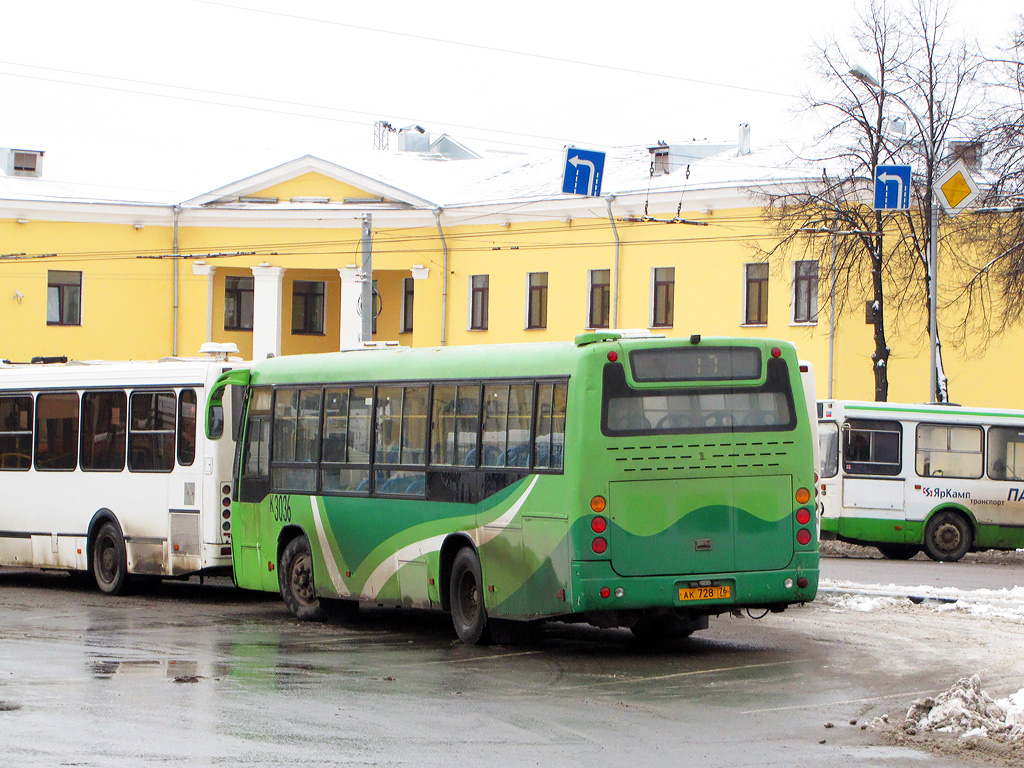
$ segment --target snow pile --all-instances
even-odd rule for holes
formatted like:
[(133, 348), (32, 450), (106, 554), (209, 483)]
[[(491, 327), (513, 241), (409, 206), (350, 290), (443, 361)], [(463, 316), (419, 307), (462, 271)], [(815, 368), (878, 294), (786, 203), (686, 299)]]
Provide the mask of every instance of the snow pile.
[(906, 600), (901, 598), (887, 597), (883, 596), (879, 597), (860, 594), (838, 594), (834, 595), (822, 595), (817, 599), (826, 604), (834, 611), (872, 612), (899, 605), (905, 604)]
[(960, 679), (947, 691), (936, 697), (930, 697), (914, 701), (907, 713), (903, 728), (910, 733), (921, 731), (936, 731), (960, 734), (960, 738), (989, 738), (1004, 742), (1024, 742), (1024, 688), (1004, 699), (995, 700), (982, 690), (979, 675)]
[(832, 610), (871, 611), (882, 610), (911, 603), (939, 612), (949, 612), (984, 618), (996, 618), (1017, 622), (1024, 621), (1024, 586), (998, 590), (984, 589), (967, 590), (950, 587), (938, 587), (926, 585), (912, 586), (859, 584), (850, 582), (822, 579), (818, 591), (818, 600), (830, 606)]

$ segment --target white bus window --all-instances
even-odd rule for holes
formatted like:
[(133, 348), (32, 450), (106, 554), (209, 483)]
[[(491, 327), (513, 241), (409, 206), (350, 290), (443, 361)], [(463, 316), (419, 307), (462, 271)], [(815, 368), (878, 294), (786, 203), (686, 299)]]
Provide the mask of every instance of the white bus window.
[(823, 479), (837, 476), (839, 465), (839, 428), (836, 422), (822, 420), (819, 424), (819, 443), (821, 460), (820, 475)]
[(139, 472), (153, 471), (168, 472), (173, 469), (175, 460), (176, 416), (176, 398), (173, 392), (136, 392), (131, 395), (131, 410), (128, 443), (128, 460), (129, 470)]
[(76, 468), (78, 459), (79, 411), (79, 397), (76, 392), (40, 394), (37, 399), (36, 411), (35, 465), (37, 470), (59, 470), (70, 471)]
[(32, 455), (32, 397), (27, 395), (0, 397), (0, 470), (21, 470), (26, 471), (31, 467)]
[(843, 425), (843, 462), (845, 471), (852, 474), (879, 475), (898, 475), (902, 469), (901, 454), (901, 427), (898, 422), (849, 419)]
[(178, 463), (182, 466), (190, 466), (194, 463), (196, 452), (197, 396), (195, 390), (191, 389), (183, 389), (179, 394), (178, 438)]
[(125, 466), (127, 416), (127, 397), (125, 391), (87, 391), (82, 397), (81, 450), (81, 467), (83, 471), (122, 471)]
[(916, 431), (916, 469), (918, 476), (926, 477), (981, 478), (983, 470), (983, 432), (981, 427), (923, 424), (919, 424)]
[(995, 480), (1004, 480), (1019, 481), (1024, 480), (1024, 430), (1016, 428), (1000, 427), (991, 427), (988, 434), (988, 476)]

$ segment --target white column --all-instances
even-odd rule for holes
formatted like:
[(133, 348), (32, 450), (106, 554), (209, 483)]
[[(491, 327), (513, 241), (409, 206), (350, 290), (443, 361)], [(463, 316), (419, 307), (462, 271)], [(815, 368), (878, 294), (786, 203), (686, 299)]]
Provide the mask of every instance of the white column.
[(214, 284), (214, 278), (216, 266), (207, 264), (203, 261), (198, 261), (193, 263), (192, 268), (194, 276), (207, 276), (207, 303), (206, 342), (213, 342), (213, 326)]
[(253, 355), (254, 361), (281, 354), (283, 304), (283, 276), (286, 269), (263, 264), (251, 268), (254, 276)]
[(359, 304), (363, 279), (360, 268), (354, 264), (338, 270), (341, 278), (340, 323), (340, 350), (349, 349), (359, 346), (361, 341), (361, 318), (359, 312)]

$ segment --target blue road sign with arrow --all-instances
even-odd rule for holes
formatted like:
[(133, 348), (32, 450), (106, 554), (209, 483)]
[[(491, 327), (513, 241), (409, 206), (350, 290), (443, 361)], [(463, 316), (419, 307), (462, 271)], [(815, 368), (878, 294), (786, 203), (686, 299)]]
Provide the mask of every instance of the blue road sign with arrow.
[(879, 211), (892, 210), (910, 210), (910, 194), (912, 170), (911, 166), (897, 165), (880, 165), (875, 167), (874, 202), (874, 209)]
[(563, 178), (562, 192), (566, 194), (574, 194), (588, 196), (600, 196), (605, 158), (605, 153), (596, 151), (579, 149), (574, 147), (567, 147), (565, 154), (565, 166)]

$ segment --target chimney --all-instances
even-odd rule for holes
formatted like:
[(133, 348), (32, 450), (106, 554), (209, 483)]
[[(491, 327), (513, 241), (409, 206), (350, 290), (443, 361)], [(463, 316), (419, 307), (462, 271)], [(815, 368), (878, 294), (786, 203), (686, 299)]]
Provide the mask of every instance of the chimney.
[(739, 131), (737, 152), (737, 156), (743, 156), (751, 154), (750, 141), (750, 124), (745, 122), (739, 125)]
[(398, 150), (401, 152), (428, 152), (430, 148), (430, 134), (422, 127), (418, 125), (412, 125), (398, 130)]

